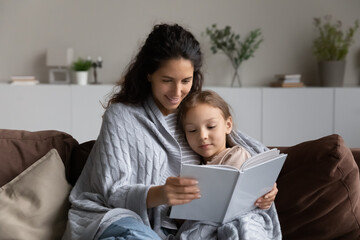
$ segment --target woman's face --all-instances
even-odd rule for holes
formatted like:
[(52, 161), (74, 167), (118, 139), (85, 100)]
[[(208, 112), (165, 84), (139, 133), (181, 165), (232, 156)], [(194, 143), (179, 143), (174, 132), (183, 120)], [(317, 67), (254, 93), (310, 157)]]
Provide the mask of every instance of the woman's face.
[(154, 73), (148, 75), (148, 80), (151, 84), (152, 90), (152, 94), (156, 103), (163, 115), (167, 115), (174, 112), (178, 107), (182, 101), (190, 91), (193, 83), (193, 77), (194, 69), (192, 64), (190, 60), (180, 58), (178, 59), (173, 59), (165, 61)]

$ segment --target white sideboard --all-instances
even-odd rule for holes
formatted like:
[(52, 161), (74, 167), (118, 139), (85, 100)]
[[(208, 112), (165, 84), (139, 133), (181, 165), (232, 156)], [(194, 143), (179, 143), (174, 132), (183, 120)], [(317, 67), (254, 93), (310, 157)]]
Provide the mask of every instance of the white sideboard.
[(72, 101), (70, 87), (68, 86), (51, 86), (47, 85), (31, 86), (14, 86), (2, 84), (0, 87), (0, 128), (11, 129), (21, 129), (34, 131), (36, 130), (55, 129), (71, 133), (71, 124), (72, 118), (70, 109)]
[[(292, 89), (274, 88), (236, 88), (206, 87), (219, 93), (232, 106), (236, 127), (269, 146), (290, 146), (301, 142), (318, 138), (334, 133), (338, 133), (342, 136), (349, 147), (360, 147), (360, 88), (296, 88)], [(104, 112), (102, 104), (106, 104), (107, 96), (113, 89), (113, 85), (89, 85), (85, 86), (71, 85), (54, 85), (16, 86), (0, 84), (0, 128), (7, 129), (22, 129), (32, 131), (55, 129), (69, 133), (80, 142), (96, 139), (101, 125), (101, 119)]]
[(0, 109), (1, 113), (0, 122), (0, 128), (5, 129), (19, 129), (32, 131), (47, 130), (57, 130), (66, 132), (70, 134), (80, 142), (96, 139), (98, 135), (100, 128), (104, 111), (102, 104), (106, 102), (106, 95), (112, 91), (113, 85), (89, 85), (85, 86), (75, 85), (51, 85), (21, 86), (17, 86), (2, 84), (0, 86)]
[(263, 142), (274, 146), (293, 145), (297, 143), (311, 139), (315, 139), (333, 133), (334, 119), (334, 89), (326, 88), (298, 88), (294, 89), (270, 88), (265, 88), (263, 92), (262, 138)]

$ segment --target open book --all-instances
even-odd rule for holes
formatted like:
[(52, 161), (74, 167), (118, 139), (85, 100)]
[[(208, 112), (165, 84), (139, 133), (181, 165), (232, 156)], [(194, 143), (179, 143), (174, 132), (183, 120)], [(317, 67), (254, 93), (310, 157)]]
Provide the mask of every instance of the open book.
[(223, 223), (242, 213), (249, 211), (255, 208), (254, 203), (260, 197), (271, 190), (278, 176), (287, 156), (286, 154), (280, 154), (278, 149), (273, 149), (253, 156), (244, 162), (240, 169), (234, 167), (223, 165), (199, 165), (183, 164), (180, 175), (184, 177), (196, 178), (199, 183), (201, 198), (186, 204), (173, 206), (170, 214), (170, 218), (194, 220), (203, 220)]

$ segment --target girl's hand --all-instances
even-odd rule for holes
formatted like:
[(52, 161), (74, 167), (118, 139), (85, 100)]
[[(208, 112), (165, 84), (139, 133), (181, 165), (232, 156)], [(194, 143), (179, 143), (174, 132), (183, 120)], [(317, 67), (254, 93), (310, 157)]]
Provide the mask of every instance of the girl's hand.
[(274, 201), (277, 194), (278, 193), (277, 184), (275, 183), (272, 190), (256, 200), (255, 205), (260, 208), (263, 209), (269, 209)]
[(170, 206), (183, 204), (191, 202), (192, 200), (200, 198), (200, 191), (197, 185), (197, 180), (189, 178), (175, 177), (169, 177), (166, 181), (165, 185), (152, 187), (149, 190), (147, 198), (147, 207), (150, 208), (158, 206), (163, 204), (170, 205)]

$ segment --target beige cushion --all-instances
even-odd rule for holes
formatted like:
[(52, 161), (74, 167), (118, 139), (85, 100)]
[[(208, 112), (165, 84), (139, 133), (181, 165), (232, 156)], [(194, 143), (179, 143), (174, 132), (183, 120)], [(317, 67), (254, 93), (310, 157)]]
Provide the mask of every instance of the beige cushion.
[(71, 188), (65, 177), (65, 170), (64, 165), (59, 155), (55, 149), (51, 149), (46, 155), (36, 162), (7, 184), (1, 187), (0, 192), (0, 239), (14, 239), (39, 240), (60, 239), (65, 229), (67, 218), (67, 211), (69, 207), (68, 196)]

